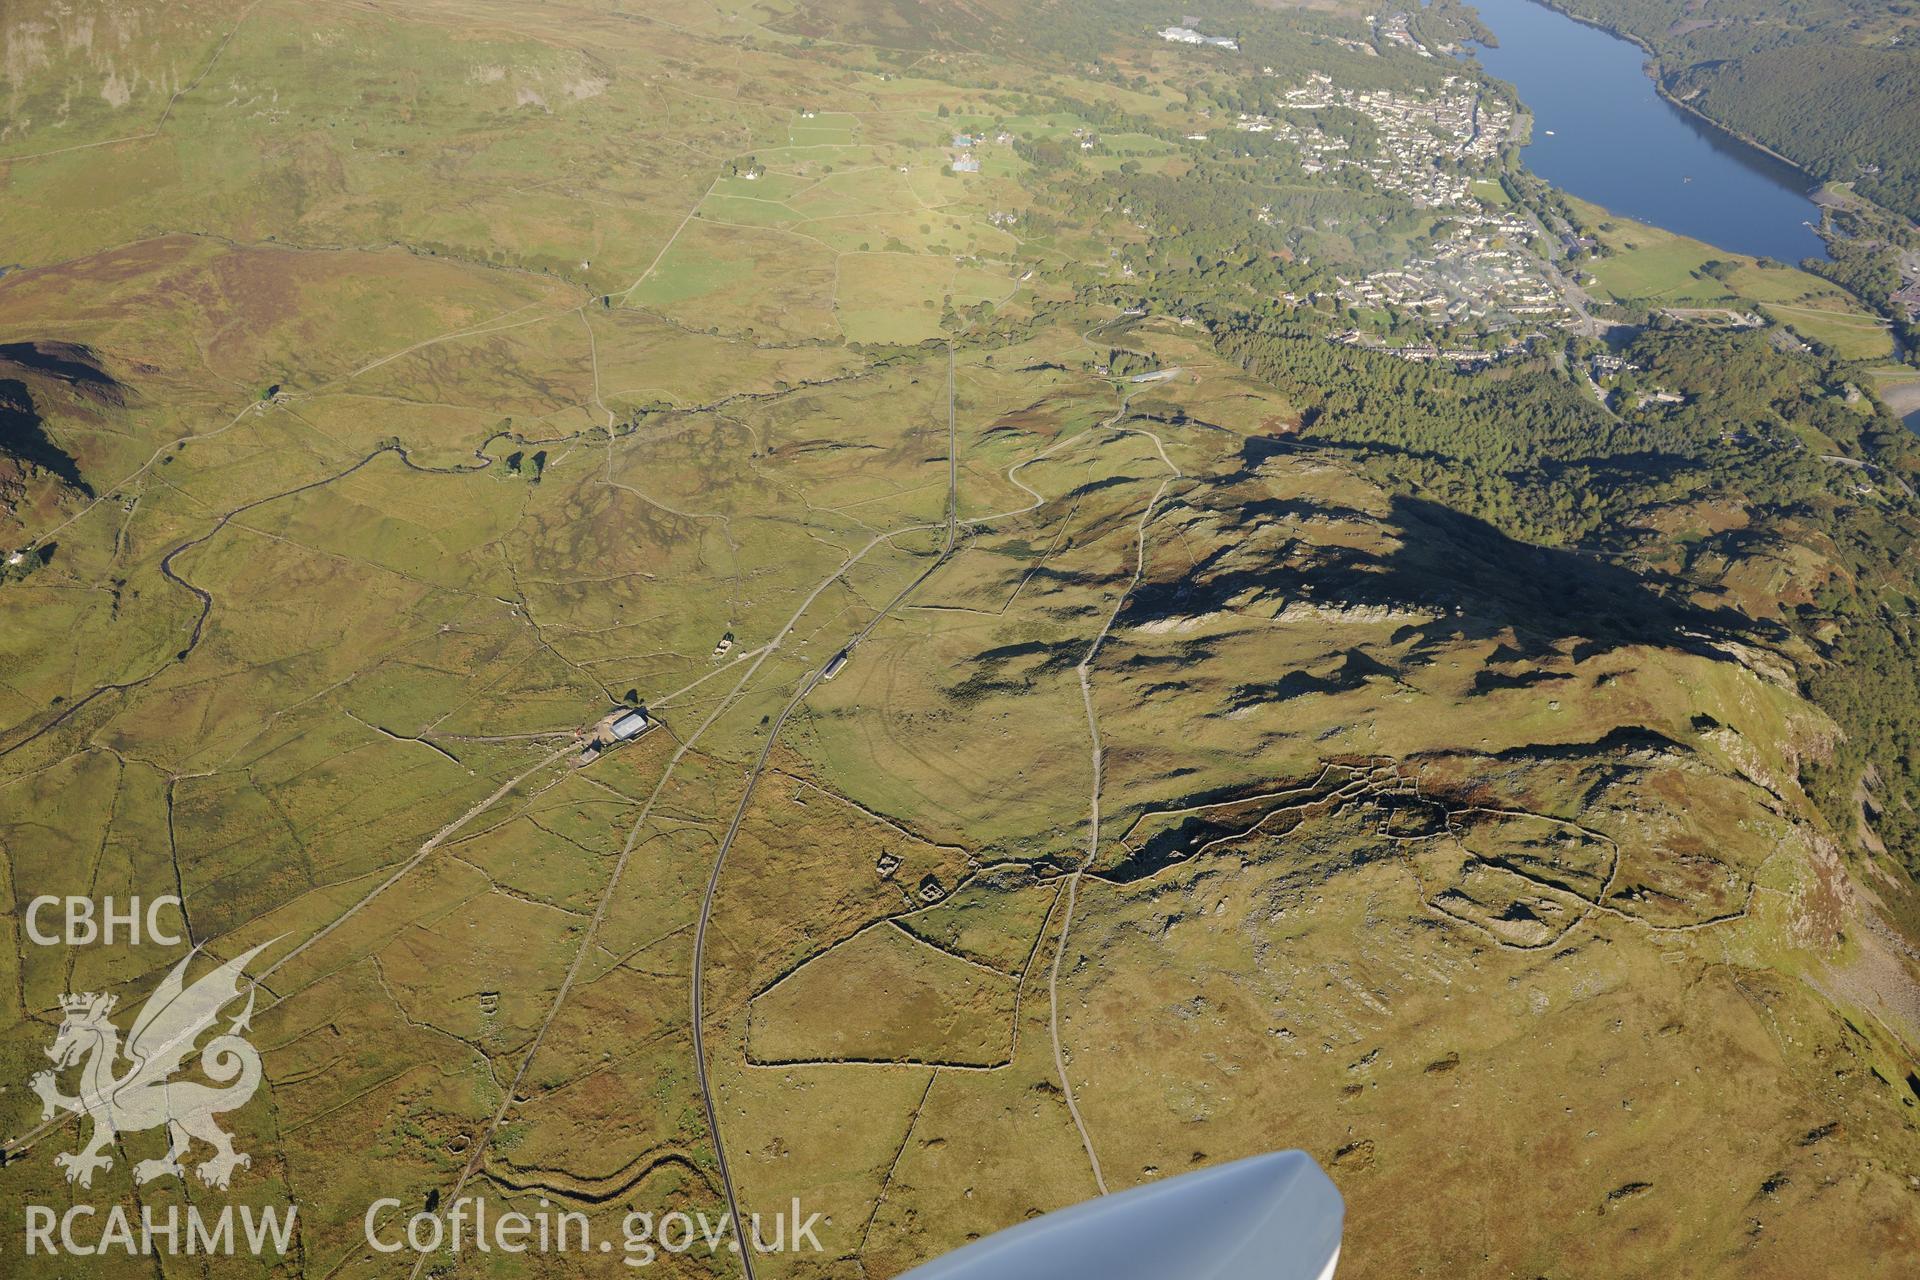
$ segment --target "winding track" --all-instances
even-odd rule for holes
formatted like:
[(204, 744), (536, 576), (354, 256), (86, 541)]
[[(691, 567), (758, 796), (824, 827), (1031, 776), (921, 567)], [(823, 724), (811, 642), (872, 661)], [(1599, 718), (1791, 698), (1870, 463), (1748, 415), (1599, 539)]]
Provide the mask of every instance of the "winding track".
[[(714, 860), (702, 900), (694, 938), (691, 992), (691, 1032), (698, 1086), (731, 1219), (736, 1225), (736, 1239), (740, 1239), (737, 1226), (742, 1220), (712, 1094), (707, 1057), (704, 1048), (704, 963), (707, 934), (725, 860), (738, 834), (755, 787), (788, 718), (824, 678), (826, 666), (812, 672), (781, 711), (768, 732)], [(841, 652), (848, 652), (865, 640), (884, 618), (945, 563), (956, 548), (959, 524), (957, 514), (957, 439), (955, 397), (955, 352), (948, 342), (947, 410), (949, 483), (946, 507), (946, 536), (941, 552), (927, 568), (904, 587), (866, 623)], [(751, 1248), (743, 1246), (740, 1253), (745, 1280), (755, 1280)], [(794, 622), (826, 585), (822, 584), (795, 615)]]
[[(1092, 696), (1090, 669), (1120, 613), (1144, 575), (1147, 529), (1168, 486), (1185, 475), (1170, 459), (1159, 436), (1148, 430), (1128, 428), (1125, 433), (1142, 435), (1152, 440), (1163, 464), (1170, 470), (1149, 500), (1136, 525), (1136, 560), (1133, 574), (1076, 669), (1091, 741), (1091, 802), (1086, 856), (1067, 878), (1065, 908), (1049, 973), (1049, 1027), (1055, 1065), (1068, 1109), (1083, 1144), (1099, 1193), (1104, 1196), (1109, 1191), (1092, 1139), (1079, 1110), (1067, 1069), (1060, 1036), (1058, 983), (1062, 961), (1065, 954), (1080, 881), (1098, 853), (1100, 837), (1103, 746)], [(1102, 427), (1115, 427), (1125, 418), (1128, 402), (1123, 400), (1121, 408)]]
[(393, 452), (412, 470), (433, 471), (412, 462), (403, 445), (382, 445), (344, 469), (291, 488), (248, 501), (225, 512), (204, 532), (175, 545), (162, 558), (158, 568), (165, 579), (194, 595), (200, 606), (184, 646), (143, 675), (127, 681), (103, 683), (73, 702), (28, 735), (0, 748), (0, 759), (4, 759), (61, 726), (106, 693), (130, 691), (150, 683), (171, 666), (188, 658), (200, 643), (215, 601), (214, 595), (181, 576), (173, 567), (178, 556), (210, 540), (241, 514), (261, 506), (335, 483), (361, 470), (383, 453)]
[[(786, 722), (824, 678), (824, 666), (811, 673), (781, 711), (769, 731), (751, 771), (712, 866), (695, 931), (691, 1001), (691, 1031), (695, 1052), (696, 1077), (732, 1221), (741, 1221), (737, 1194), (727, 1162), (704, 1046), (704, 964), (707, 935), (725, 861), (737, 837), (755, 788)], [(1098, 1159), (1067, 1080), (1058, 1031), (1057, 979), (1078, 880), (1098, 848), (1101, 748), (1088, 673), (1116, 618), (1144, 574), (1146, 530), (1167, 487), (1185, 475), (1169, 458), (1159, 437), (1148, 430), (1127, 430), (1150, 439), (1170, 474), (1155, 491), (1137, 523), (1135, 571), (1078, 668), (1093, 744), (1092, 817), (1087, 858), (1069, 879), (1067, 908), (1049, 980), (1050, 1018), (1054, 1053), (1069, 1109), (1084, 1144), (1100, 1193), (1108, 1191)], [(954, 350), (949, 343), (948, 397), (949, 481), (945, 543), (933, 563), (906, 585), (862, 627), (845, 649), (852, 650), (953, 556), (961, 523), (957, 515), (957, 445)], [(1014, 479), (1034, 500), (1027, 507), (963, 522), (970, 527), (1034, 509), (1045, 500), (1038, 492)], [(1126, 419), (1131, 399), (1124, 396), (1116, 412), (1100, 425), (1102, 430), (1115, 427)], [(740, 1254), (746, 1280), (755, 1280), (750, 1248)], [(1063, 440), (1028, 462), (1053, 452)]]
[[(479, 1169), (494, 1138), (514, 1104), (519, 1089), (578, 978), (639, 841), (639, 835), (679, 765), (702, 735), (736, 702), (765, 660), (779, 649), (820, 595), (877, 546), (904, 534), (937, 526), (919, 525), (877, 535), (813, 588), (772, 641), (761, 650), (725, 697), (719, 700), (703, 722), (677, 747), (628, 832), (624, 846), (559, 989), (488, 1126), (473, 1142), (473, 1152), (444, 1203), (455, 1204), (463, 1187)], [(716, 1155), (734, 1222), (739, 1222), (733, 1189), (726, 1170), (724, 1155), (716, 1140)], [(696, 1051), (710, 1127), (714, 1125), (711, 1098), (706, 1092), (704, 1061)], [(749, 1280), (752, 1275), (750, 1249), (741, 1250)], [(417, 1278), (428, 1259), (424, 1253), (418, 1258), (412, 1274)], [(701, 924), (705, 923), (707, 908), (703, 908)]]
[[(939, 527), (922, 523), (878, 534), (813, 588), (770, 643), (757, 651), (750, 665), (699, 726), (676, 749), (629, 830), (626, 841), (562, 983), (487, 1128), (473, 1144), (473, 1152), (444, 1202), (451, 1206), (482, 1163), (549, 1031), (566, 1001), (591, 950), (645, 826), (680, 763), (709, 728), (735, 704), (763, 663), (782, 646), (821, 595), (875, 548), (898, 537)], [(702, 1044), (703, 998), (701, 976), (706, 934), (725, 856), (738, 832), (755, 785), (788, 716), (823, 678), (824, 667), (813, 672), (771, 726), (710, 874), (696, 929), (691, 1000), (692, 1034), (698, 1083), (736, 1241), (740, 1242), (738, 1200), (724, 1152)], [(880, 610), (846, 647), (853, 648), (950, 556), (957, 542), (957, 458), (955, 454), (954, 353), (949, 343), (948, 398), (949, 480), (945, 543), (939, 557)], [(752, 1248), (742, 1246), (740, 1255), (747, 1280), (753, 1280)], [(427, 1259), (421, 1254), (411, 1274), (418, 1277)]]
[[(447, 1202), (453, 1203), (470, 1177), (478, 1171), (491, 1141), (511, 1107), (520, 1086), (582, 968), (637, 844), (639, 834), (677, 767), (709, 727), (737, 702), (767, 658), (781, 647), (823, 593), (877, 547), (905, 535), (942, 528), (942, 524), (918, 524), (879, 533), (813, 588), (773, 640), (762, 648), (740, 656), (735, 662), (751, 661), (738, 680), (696, 730), (676, 750), (634, 824), (580, 946), (558, 991), (490, 1125), (474, 1144), (474, 1154), (463, 1169)], [(751, 772), (720, 851), (716, 857), (703, 900), (696, 935), (694, 982), (691, 997), (696, 1063), (703, 1103), (730, 1211), (739, 1222), (738, 1201), (726, 1161), (712, 1095), (703, 1044), (704, 1016), (703, 965), (706, 934), (726, 856), (742, 823), (750, 797), (786, 721), (824, 677), (824, 668), (812, 672), (783, 710), (768, 735), (759, 758)], [(199, 644), (215, 601), (212, 595), (172, 570), (176, 557), (212, 538), (234, 519), (255, 507), (333, 483), (363, 468), (384, 452), (395, 452), (405, 467), (422, 471), (438, 471), (413, 462), (402, 445), (387, 445), (375, 450), (344, 469), (319, 479), (242, 504), (218, 518), (211, 528), (169, 550), (160, 567), (166, 578), (195, 596), (201, 605), (184, 648), (138, 679), (115, 685), (103, 685), (20, 740), (0, 749), (0, 758), (12, 753), (60, 726), (91, 702), (109, 692), (132, 689), (148, 683), (168, 667), (188, 656)], [(1008, 468), (1007, 479), (1031, 498), (1025, 505), (961, 521), (958, 516), (958, 490), (955, 351), (949, 342), (947, 403), (949, 458), (944, 542), (936, 558), (867, 622), (845, 647), (851, 649), (860, 643), (954, 554), (962, 527), (970, 529), (1036, 510), (1046, 498), (1017, 477), (1020, 470), (1049, 456), (1074, 441), (1085, 439), (1092, 431), (1062, 438), (1038, 453)], [(265, 979), (330, 934), (403, 879), (445, 841), (540, 770), (551, 765), (573, 748), (571, 742), (505, 783), (423, 843), (419, 849), (353, 905), (258, 976)], [(382, 358), (349, 374), (349, 378), (434, 343), (491, 332), (499, 328), (553, 319), (551, 315), (504, 325), (498, 322), (434, 337)], [(13, 1157), (60, 1124), (48, 1122), (6, 1144), (8, 1157)], [(1143, 566), (1145, 524), (1169, 478), (1156, 493), (1140, 523), (1142, 566), (1136, 566), (1135, 584)], [(258, 404), (245, 407), (212, 435), (227, 430), (261, 409)], [(1123, 398), (1119, 411), (1100, 425), (1109, 428), (1125, 418), (1128, 401)], [(754, 1276), (750, 1249), (742, 1252), (742, 1265), (749, 1280)], [(1107, 633), (1105, 627), (1087, 656), (1089, 662)], [(115, 487), (122, 488), (148, 468), (144, 466)], [(488, 464), (484, 461), (477, 467), (462, 467), (457, 470), (477, 470)], [(157, 451), (149, 466), (161, 455)]]

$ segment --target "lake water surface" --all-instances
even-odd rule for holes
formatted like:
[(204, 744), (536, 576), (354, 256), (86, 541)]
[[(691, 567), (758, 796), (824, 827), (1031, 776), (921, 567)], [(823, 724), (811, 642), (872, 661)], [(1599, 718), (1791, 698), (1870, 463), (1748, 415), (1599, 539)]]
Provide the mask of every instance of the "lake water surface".
[(1529, 168), (1562, 189), (1627, 216), (1731, 250), (1793, 263), (1810, 256), (1826, 257), (1823, 243), (1806, 223), (1819, 221), (1805, 174), (1661, 99), (1645, 70), (1646, 53), (1629, 42), (1529, 0), (1473, 0), (1499, 46), (1473, 51), (1488, 72), (1515, 85), (1534, 118), (1532, 141), (1522, 152)]

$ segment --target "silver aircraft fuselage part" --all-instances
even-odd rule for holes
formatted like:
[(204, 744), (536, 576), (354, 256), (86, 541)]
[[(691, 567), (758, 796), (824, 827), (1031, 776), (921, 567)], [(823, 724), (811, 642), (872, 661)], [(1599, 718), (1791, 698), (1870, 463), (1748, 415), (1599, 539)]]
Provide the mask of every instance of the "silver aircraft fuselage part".
[(1340, 1248), (1344, 1211), (1341, 1195), (1318, 1165), (1302, 1151), (1288, 1151), (1258, 1156), (1157, 1181), (1038, 1217), (970, 1244), (906, 1273), (900, 1280), (1332, 1280)]

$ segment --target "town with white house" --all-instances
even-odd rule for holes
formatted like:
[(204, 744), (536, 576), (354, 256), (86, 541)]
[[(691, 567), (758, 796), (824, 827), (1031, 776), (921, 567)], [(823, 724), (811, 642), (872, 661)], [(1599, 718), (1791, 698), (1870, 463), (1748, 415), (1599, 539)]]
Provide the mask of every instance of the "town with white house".
[[(1390, 308), (1417, 313), (1430, 322), (1498, 329), (1523, 321), (1546, 325), (1572, 316), (1547, 261), (1529, 247), (1543, 233), (1521, 210), (1475, 193), (1475, 173), (1496, 174), (1502, 149), (1515, 127), (1513, 107), (1458, 76), (1447, 76), (1434, 94), (1344, 87), (1318, 72), (1282, 95), (1275, 114), (1243, 114), (1234, 125), (1239, 132), (1270, 134), (1297, 149), (1305, 175), (1336, 182), (1348, 174), (1364, 174), (1376, 190), (1404, 197), (1413, 207), (1447, 213), (1430, 245), (1400, 265), (1339, 281), (1338, 299), (1347, 305), (1370, 310)], [(1378, 137), (1370, 155), (1356, 155), (1347, 139), (1326, 133), (1306, 114), (1336, 108), (1351, 110), (1371, 122)]]

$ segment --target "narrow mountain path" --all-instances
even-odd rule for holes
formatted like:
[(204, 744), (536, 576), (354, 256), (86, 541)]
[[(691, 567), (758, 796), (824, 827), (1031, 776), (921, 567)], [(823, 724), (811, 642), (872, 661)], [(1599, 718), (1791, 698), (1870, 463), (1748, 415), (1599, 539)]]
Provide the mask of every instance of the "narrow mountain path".
[[(1136, 525), (1136, 551), (1134, 571), (1125, 589), (1120, 593), (1103, 625), (1076, 668), (1091, 741), (1091, 799), (1086, 855), (1067, 879), (1065, 906), (1048, 980), (1050, 1032), (1054, 1059), (1065, 1101), (1085, 1149), (1097, 1188), (1103, 1196), (1109, 1192), (1092, 1138), (1080, 1112), (1068, 1072), (1060, 1031), (1058, 984), (1063, 958), (1066, 952), (1080, 881), (1097, 855), (1100, 843), (1103, 766), (1103, 745), (1092, 694), (1091, 669), (1114, 624), (1144, 574), (1147, 529), (1168, 486), (1185, 475), (1170, 459), (1159, 436), (1148, 430), (1128, 428), (1124, 433), (1140, 435), (1152, 440), (1163, 464), (1171, 472), (1154, 491)], [(1128, 412), (1124, 401), (1120, 410), (1102, 426), (1117, 426)]]

